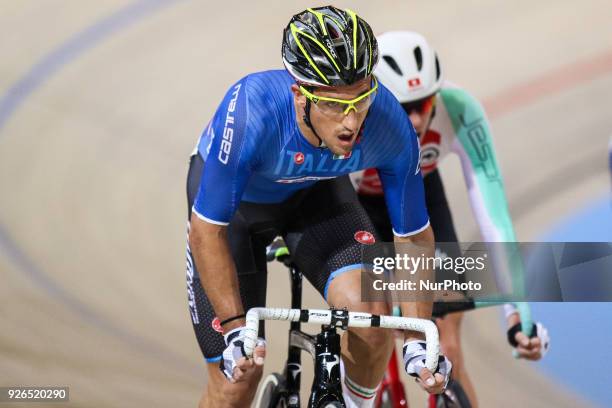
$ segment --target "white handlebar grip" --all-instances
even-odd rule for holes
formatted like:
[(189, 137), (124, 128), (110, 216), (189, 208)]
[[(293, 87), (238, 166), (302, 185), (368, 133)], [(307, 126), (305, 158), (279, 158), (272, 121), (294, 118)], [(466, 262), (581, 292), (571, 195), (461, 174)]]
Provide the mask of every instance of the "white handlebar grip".
[(255, 347), (258, 335), (259, 321), (259, 311), (263, 308), (251, 308), (246, 315), (246, 325), (244, 341), (244, 351), (247, 357), (247, 358), (251, 358)]
[(248, 359), (251, 358), (258, 338), (259, 320), (281, 320), (298, 321), (300, 316), (300, 309), (270, 308), (251, 308), (246, 315), (246, 327), (244, 331), (244, 351)]

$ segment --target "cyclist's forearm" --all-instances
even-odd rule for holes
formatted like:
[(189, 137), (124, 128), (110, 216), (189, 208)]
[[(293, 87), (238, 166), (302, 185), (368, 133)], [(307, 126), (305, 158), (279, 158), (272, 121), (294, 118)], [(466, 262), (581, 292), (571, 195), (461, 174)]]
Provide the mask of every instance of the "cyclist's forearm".
[[(412, 257), (418, 257), (422, 256), (429, 257), (433, 257), (435, 253), (435, 243), (432, 229), (429, 227), (421, 233), (408, 237), (395, 237), (394, 241), (401, 244), (404, 243), (414, 245), (401, 245), (397, 248)], [(420, 300), (413, 302), (402, 302), (400, 306), (403, 316), (430, 319), (432, 314), (433, 300), (429, 298), (429, 294), (425, 293), (419, 293)], [(427, 268), (423, 268), (417, 271), (412, 279), (417, 281), (422, 280), (428, 280), (432, 281), (436, 278), (433, 270)], [(424, 339), (424, 335), (420, 332), (406, 331), (405, 336), (406, 340), (413, 339)]]
[[(234, 263), (230, 251), (227, 236), (227, 227), (211, 224), (201, 220), (196, 215), (192, 216), (189, 238), (190, 245), (200, 277), (203, 288), (215, 311), (216, 315), (221, 321), (244, 313), (243, 305), (240, 298), (239, 285)], [(239, 319), (226, 324), (222, 328), (227, 331), (244, 324), (244, 319)]]
[(495, 155), (491, 148), (488, 161), (478, 162), (468, 154), (468, 150), (459, 142), (455, 142), (453, 148), (459, 156), (472, 210), (483, 238), (485, 242), (512, 242), (516, 240), (508, 206), (500, 170), (495, 159)]

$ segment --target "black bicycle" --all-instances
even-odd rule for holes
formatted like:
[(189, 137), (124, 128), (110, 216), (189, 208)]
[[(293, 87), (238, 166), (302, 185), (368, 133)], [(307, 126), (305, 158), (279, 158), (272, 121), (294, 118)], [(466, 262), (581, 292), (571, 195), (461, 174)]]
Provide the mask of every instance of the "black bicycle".
[[(308, 408), (344, 408), (340, 375), (340, 336), (337, 332), (337, 327), (345, 330), (349, 327), (378, 327), (392, 329), (419, 331), (425, 333), (427, 346), (426, 365), (431, 372), (436, 371), (439, 353), (439, 341), (437, 328), (431, 320), (391, 316), (378, 315), (334, 309), (326, 310), (301, 309), (302, 297), (302, 274), (292, 262), (289, 253), (282, 240), (277, 240), (269, 247), (267, 253), (268, 261), (277, 260), (283, 263), (289, 269), (291, 280), (291, 309), (275, 308), (253, 308), (247, 312), (244, 348), (247, 356), (251, 356), (257, 340), (260, 320), (290, 320), (288, 356), (282, 373), (273, 373), (266, 377), (260, 386), (255, 405), (256, 408), (300, 408), (301, 362), (301, 352), (306, 350), (314, 359), (314, 376)], [(300, 331), (301, 323), (321, 324), (321, 331), (315, 337)]]

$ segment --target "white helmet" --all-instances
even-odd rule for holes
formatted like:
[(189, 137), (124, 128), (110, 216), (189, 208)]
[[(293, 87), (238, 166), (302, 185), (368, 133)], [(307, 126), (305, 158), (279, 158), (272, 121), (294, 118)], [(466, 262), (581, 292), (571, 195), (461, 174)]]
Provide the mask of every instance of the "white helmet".
[(442, 82), (442, 74), (438, 58), (436, 53), (423, 36), (415, 32), (405, 31), (391, 31), (377, 36), (380, 59), (375, 74), (383, 85), (388, 88), (401, 103), (412, 102), (432, 95), (440, 89)]

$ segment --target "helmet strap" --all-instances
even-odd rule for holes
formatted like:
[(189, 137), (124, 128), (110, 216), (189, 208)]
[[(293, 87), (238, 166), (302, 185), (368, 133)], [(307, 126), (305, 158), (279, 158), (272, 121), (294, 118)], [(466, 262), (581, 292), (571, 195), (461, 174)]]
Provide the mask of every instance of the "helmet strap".
[(326, 146), (322, 139), (320, 138), (318, 134), (314, 128), (310, 119), (311, 103), (312, 102), (308, 99), (307, 98), (306, 103), (304, 110), (303, 122), (310, 128), (315, 136), (319, 141), (319, 148), (326, 148)]

